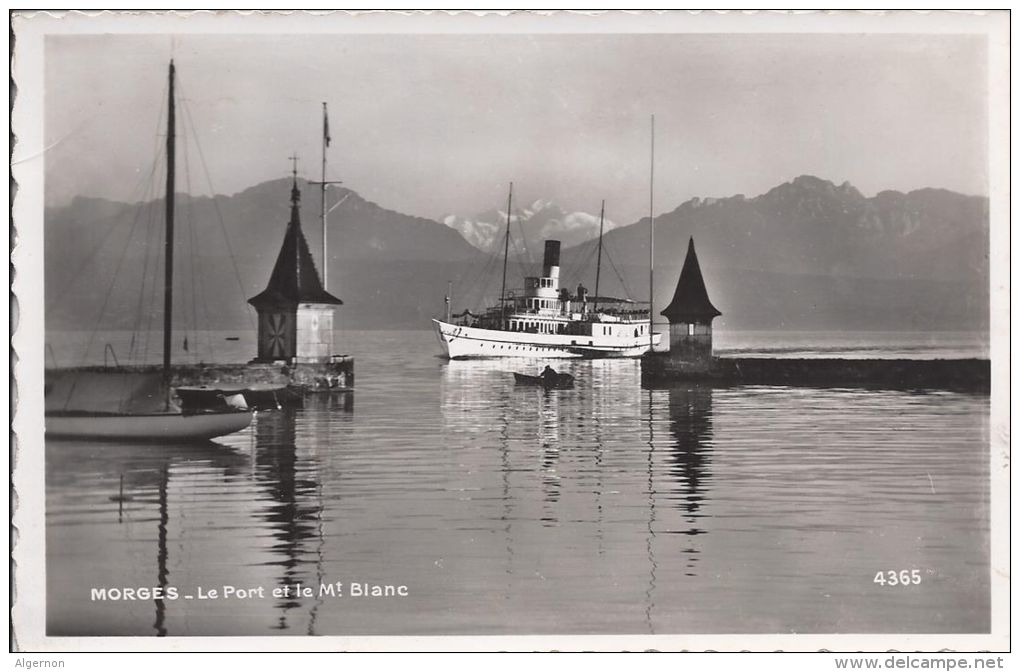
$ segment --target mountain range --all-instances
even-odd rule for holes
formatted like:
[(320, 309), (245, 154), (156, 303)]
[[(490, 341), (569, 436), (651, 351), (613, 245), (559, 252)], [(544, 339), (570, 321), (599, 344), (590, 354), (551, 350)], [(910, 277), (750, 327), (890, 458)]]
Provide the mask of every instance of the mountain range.
[[(655, 305), (660, 311), (672, 294), (689, 237), (693, 235), (712, 301), (723, 311), (716, 328), (812, 330), (979, 330), (989, 328), (988, 198), (930, 189), (902, 193), (886, 190), (869, 199), (851, 186), (804, 175), (755, 197), (695, 198), (655, 217)], [(468, 219), (447, 217), (441, 222), (391, 211), (344, 188), (329, 191), (329, 290), (345, 301), (337, 316), (341, 329), (429, 328), (429, 317), (442, 315), (449, 280), (455, 309), (482, 308), (499, 297), (502, 267), (501, 240), (506, 214), (495, 211)], [(67, 206), (45, 209), (46, 320), (49, 330), (127, 329), (157, 321), (162, 237), (162, 199), (136, 205), (79, 197)], [(176, 324), (213, 329), (253, 328), (252, 314), (245, 301), (265, 287), (289, 218), (290, 180), (272, 180), (231, 196), (178, 197)], [(555, 236), (564, 242), (562, 284), (594, 286), (598, 216), (565, 212), (547, 201), (538, 201), (521, 210), (510, 236), (526, 241), (512, 246), (507, 286), (523, 286), (522, 275), (537, 273), (543, 239)], [(648, 292), (648, 218), (626, 226), (606, 227), (600, 293), (644, 298)], [(302, 225), (317, 264), (322, 264), (318, 190), (300, 180)]]
[[(933, 188), (908, 192), (884, 191), (869, 199), (847, 182), (840, 185), (811, 176), (802, 176), (755, 197), (694, 198), (655, 218), (656, 306), (668, 302), (683, 259), (688, 237), (693, 236), (712, 300), (724, 314), (717, 324), (739, 329), (880, 330), (985, 330), (989, 319), (989, 228), (988, 199)], [(638, 296), (648, 296), (648, 218), (605, 235), (604, 246), (617, 264), (628, 269), (624, 276), (637, 279), (631, 290)], [(594, 241), (566, 251), (564, 264), (593, 254)]]
[[(561, 207), (549, 200), (540, 199), (523, 208), (514, 207), (509, 219), (511, 235), (510, 248), (513, 252), (527, 256), (541, 256), (545, 239), (559, 239), (565, 248), (599, 237), (601, 215), (577, 211), (567, 213)], [(503, 254), (508, 218), (505, 210), (493, 209), (471, 217), (447, 215), (440, 220), (447, 226), (459, 232), (468, 242), (481, 251), (492, 254)], [(604, 231), (611, 231), (618, 224), (608, 219), (603, 219)]]

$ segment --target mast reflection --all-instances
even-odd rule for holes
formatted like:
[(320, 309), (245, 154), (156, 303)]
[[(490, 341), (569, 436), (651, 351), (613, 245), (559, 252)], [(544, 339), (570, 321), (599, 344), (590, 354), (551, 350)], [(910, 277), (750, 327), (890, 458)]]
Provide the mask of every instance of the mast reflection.
[[(188, 486), (195, 469), (218, 471), (221, 482), (225, 482), (241, 474), (247, 460), (235, 451), (216, 443), (150, 445), (121, 443), (102, 444), (102, 450), (96, 450), (96, 444), (71, 441), (51, 441), (46, 446), (47, 485), (68, 479), (69, 468), (80, 468), (84, 461), (91, 473), (102, 474), (115, 494), (106, 498), (111, 504), (109, 511), (121, 526), (151, 521), (151, 507), (155, 503), (155, 581), (152, 585), (159, 588), (152, 601), (155, 613), (152, 628), (158, 638), (170, 634), (168, 619), (173, 602), (162, 597), (171, 584), (171, 548), (185, 548), (187, 530), (184, 526), (183, 503), (172, 495)], [(56, 611), (53, 600), (64, 599), (56, 590), (48, 592), (48, 611)], [(77, 634), (70, 630), (67, 635)]]

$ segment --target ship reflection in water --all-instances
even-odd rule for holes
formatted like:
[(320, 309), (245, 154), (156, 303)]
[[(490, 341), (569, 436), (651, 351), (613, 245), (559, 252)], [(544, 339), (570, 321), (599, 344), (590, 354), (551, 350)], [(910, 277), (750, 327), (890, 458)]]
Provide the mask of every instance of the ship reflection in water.
[[(251, 429), (215, 444), (175, 447), (47, 443), (47, 619), (49, 635), (261, 635), (864, 632), (979, 632), (989, 628), (987, 395), (761, 387), (641, 389), (639, 363), (625, 360), (568, 361), (555, 364), (577, 380), (572, 391), (515, 386), (511, 372), (537, 373), (545, 361), (438, 361), (430, 334), (372, 334), (377, 352), (365, 345), (355, 413), (352, 397), (310, 397), (302, 408), (259, 413)], [(877, 568), (921, 569), (925, 590), (893, 595), (871, 582)], [(350, 584), (407, 587), (407, 596), (355, 597)], [(246, 599), (222, 597), (225, 586), (250, 591)], [(339, 582), (344, 596), (320, 591)]]

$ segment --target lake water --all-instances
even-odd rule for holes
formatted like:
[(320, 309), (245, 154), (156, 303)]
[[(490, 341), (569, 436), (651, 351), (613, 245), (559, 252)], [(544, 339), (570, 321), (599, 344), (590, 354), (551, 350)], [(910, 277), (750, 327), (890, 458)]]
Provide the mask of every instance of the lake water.
[[(341, 333), (343, 349), (356, 355), (357, 389), (352, 395), (310, 398), (302, 409), (259, 413), (250, 430), (201, 446), (133, 446), (51, 441), (46, 445), (47, 617), (49, 635), (315, 635), (803, 633), (976, 633), (990, 630), (988, 395), (768, 387), (641, 389), (638, 361), (578, 361), (553, 364), (577, 377), (576, 389), (549, 391), (515, 387), (510, 371), (539, 371), (544, 361), (442, 361), (432, 332)], [(723, 352), (828, 356), (987, 356), (982, 338), (971, 335), (747, 334), (719, 338)], [(93, 600), (93, 588), (175, 587), (178, 599)], [(918, 570), (919, 585), (878, 585), (874, 575), (891, 570)], [(353, 584), (406, 586), (407, 596), (352, 596)], [(58, 361), (69, 344), (84, 347), (80, 335), (49, 335)], [(256, 590), (251, 598), (223, 597), (224, 586)], [(241, 360), (252, 339), (224, 343)], [(343, 597), (320, 589), (341, 582)], [(114, 501), (122, 482), (127, 501)]]

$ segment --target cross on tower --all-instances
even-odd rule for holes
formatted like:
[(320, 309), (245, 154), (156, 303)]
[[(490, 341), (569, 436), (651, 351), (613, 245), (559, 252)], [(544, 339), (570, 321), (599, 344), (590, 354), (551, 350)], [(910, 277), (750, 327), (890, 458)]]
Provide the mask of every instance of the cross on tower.
[(287, 157), (293, 162), (292, 174), (296, 179), (297, 171), (297, 163), (299, 156), (295, 153), (291, 157)]

